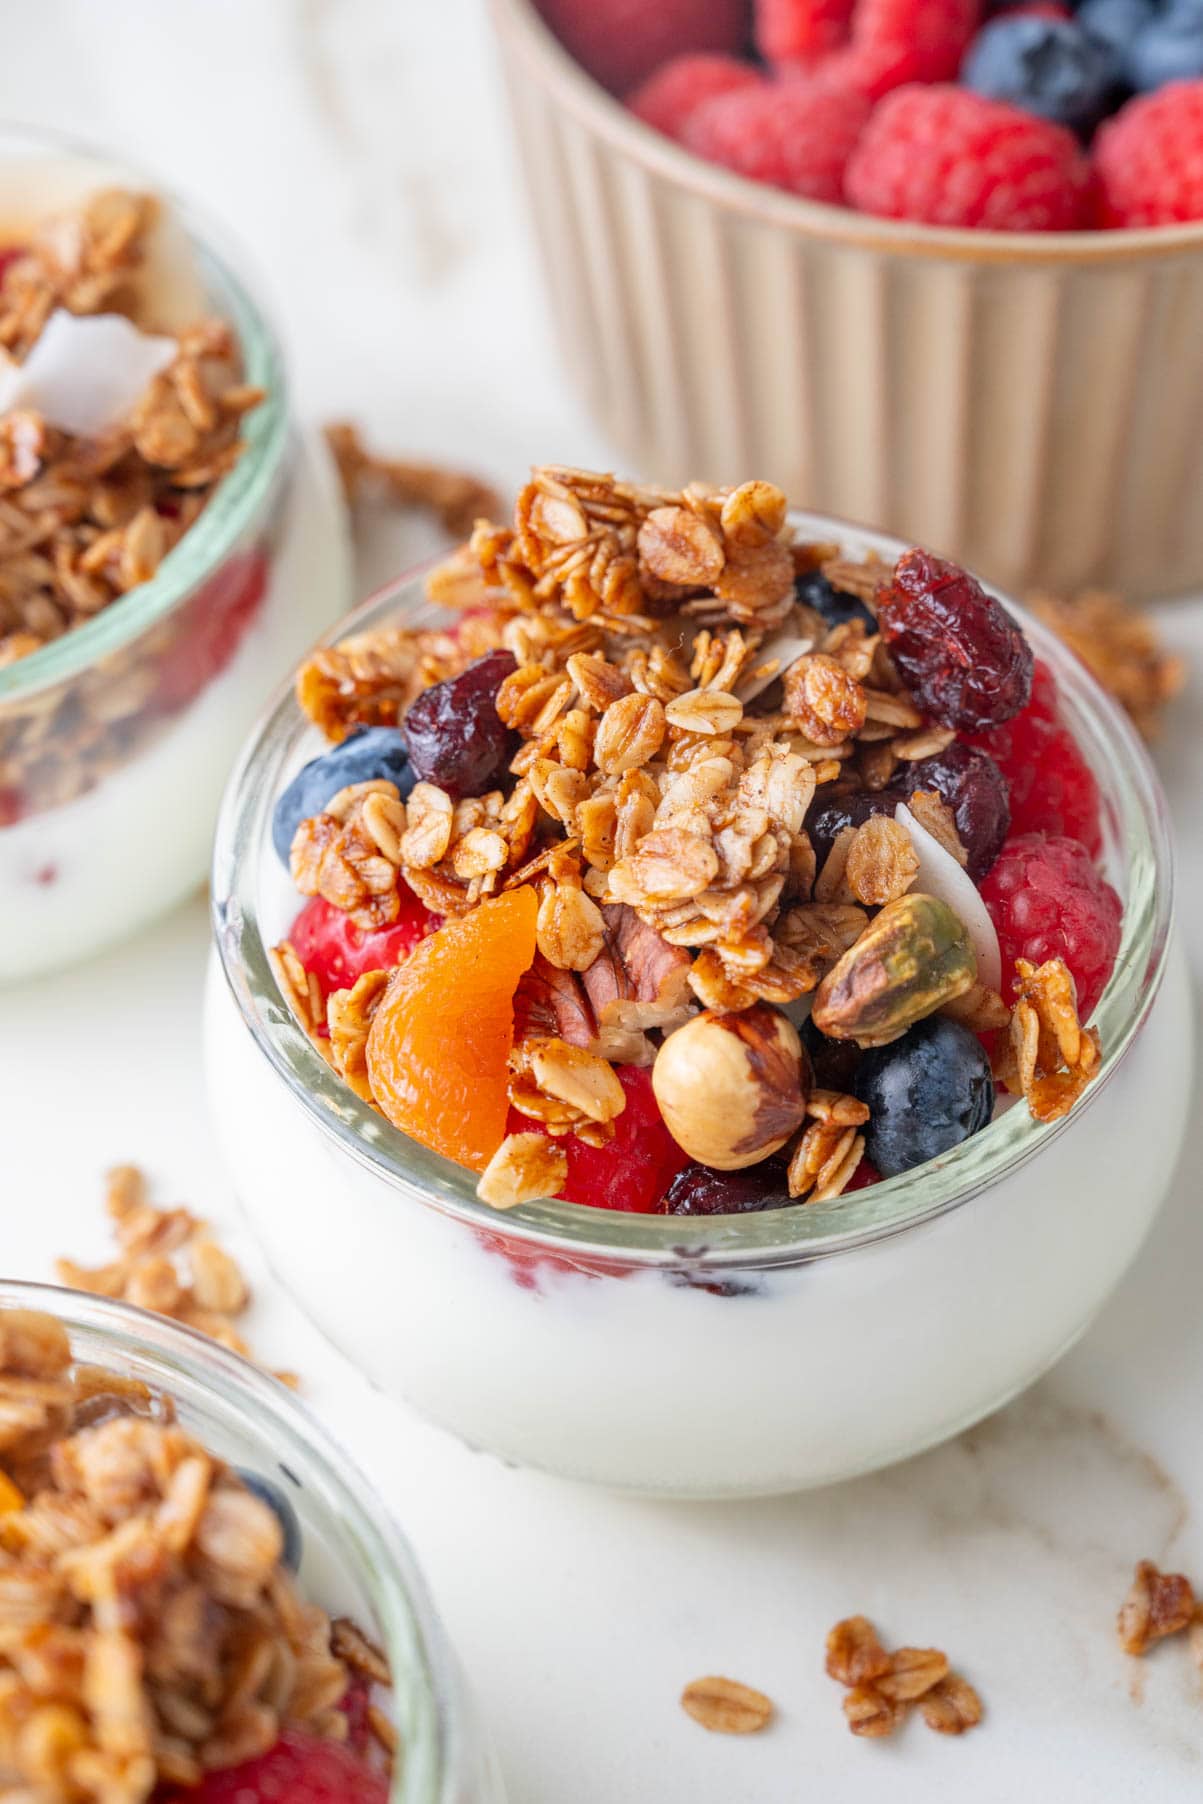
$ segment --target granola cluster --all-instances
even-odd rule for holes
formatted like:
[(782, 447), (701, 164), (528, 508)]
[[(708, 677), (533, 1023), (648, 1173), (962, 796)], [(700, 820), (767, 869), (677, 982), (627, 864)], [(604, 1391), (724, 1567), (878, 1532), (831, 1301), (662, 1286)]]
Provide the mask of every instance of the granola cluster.
[(826, 1671), (846, 1689), (843, 1708), (850, 1731), (860, 1737), (879, 1738), (892, 1734), (902, 1723), (911, 1705), (917, 1705), (925, 1723), (939, 1734), (958, 1735), (981, 1722), (982, 1708), (978, 1694), (966, 1680), (951, 1669), (947, 1656), (936, 1648), (902, 1647), (890, 1653), (883, 1647), (873, 1624), (861, 1615), (837, 1622), (827, 1637)]
[[(87, 622), (151, 577), (201, 514), (245, 447), (244, 421), (265, 395), (244, 380), (240, 348), (229, 324), (204, 317), (175, 332), (176, 358), (148, 384), (129, 416), (94, 438), (67, 434), (30, 409), (18, 407), (0, 416), (0, 668), (12, 665)], [(45, 690), (5, 710), (0, 720), (0, 823), (69, 801), (124, 758), (182, 701), (175, 678), (161, 694), (164, 662), (188, 632), (197, 636), (196, 659), (204, 662), (206, 622), (188, 604), (137, 642), (65, 685)], [(144, 330), (161, 330), (139, 281), (160, 203), (149, 195), (112, 190), (96, 194), (70, 216), (49, 219), (29, 244), (0, 257), (0, 357), (23, 364), (56, 309), (75, 315), (118, 314)], [(217, 594), (197, 597), (213, 636), (213, 614), (229, 601), (229, 579)]]
[(1141, 1657), (1157, 1642), (1184, 1633), (1188, 1634), (1195, 1663), (1203, 1668), (1203, 1606), (1198, 1602), (1191, 1581), (1182, 1574), (1163, 1573), (1153, 1561), (1141, 1560), (1136, 1566), (1132, 1584), (1118, 1614), (1117, 1632), (1121, 1647), (1129, 1655)]
[(27, 1804), (144, 1804), (161, 1784), (195, 1786), (208, 1770), (232, 1767), (270, 1750), (286, 1727), (345, 1741), (349, 1720), (340, 1706), (358, 1673), (375, 1680), (388, 1670), (352, 1624), (337, 1624), (303, 1598), (285, 1567), (282, 1527), (273, 1510), (176, 1423), (170, 1399), (135, 1382), (74, 1362), (67, 1332), (54, 1317), (10, 1309), (0, 1314), (0, 1793)]
[[(487, 657), (500, 660), (495, 713), (511, 737), (505, 767), (484, 793), (464, 793), (424, 771), (407, 795), (386, 778), (347, 784), (294, 831), (290, 869), (299, 892), (341, 911), (366, 935), (391, 926), (410, 892), (437, 918), (464, 917), (490, 898), (530, 885), (538, 895), (535, 959), (517, 994), (509, 1101), (538, 1128), (507, 1139), (487, 1171), (480, 1194), (502, 1208), (546, 1192), (564, 1163), (545, 1136), (605, 1144), (624, 1101), (613, 1067), (653, 1064), (666, 1037), (697, 1013), (805, 1012), (813, 992), (822, 1033), (873, 1046), (939, 1007), (978, 1033), (1009, 1028), (1012, 1006), (980, 981), (966, 928), (922, 913), (916, 839), (890, 811), (851, 821), (824, 843), (807, 826), (825, 799), (878, 794), (923, 760), (939, 760), (959, 735), (926, 715), (902, 679), (871, 611), (891, 571), (879, 560), (849, 561), (838, 546), (796, 540), (781, 491), (766, 482), (668, 491), (569, 468), (539, 468), (521, 493), (511, 528), (478, 521), (467, 544), (430, 576), (431, 600), (460, 612), (456, 630), (383, 628), (320, 650), (300, 669), (296, 690), (304, 711), (336, 747), (358, 728), (401, 726), (420, 695), (459, 678)], [(1067, 1107), (1097, 1067), (1097, 1040), (1076, 1028), (1072, 978), (1059, 960), (1026, 979), (1003, 1072), (1045, 1119)], [(375, 1103), (365, 1051), (391, 975), (383, 966), (330, 995), (288, 940), (275, 949), (280, 983), (305, 1029), (360, 1097)], [(857, 1171), (866, 1109), (821, 1075), (786, 1155), (792, 1197), (837, 1196)], [(914, 821), (955, 867), (970, 861), (952, 809), (933, 786), (905, 790)], [(911, 987), (876, 1038), (858, 1013), (882, 974), (876, 947), (893, 908), (890, 954)], [(866, 606), (834, 623), (800, 597), (816, 575)], [(837, 1011), (829, 987), (837, 967), (848, 976)], [(941, 932), (956, 942), (932, 960)]]

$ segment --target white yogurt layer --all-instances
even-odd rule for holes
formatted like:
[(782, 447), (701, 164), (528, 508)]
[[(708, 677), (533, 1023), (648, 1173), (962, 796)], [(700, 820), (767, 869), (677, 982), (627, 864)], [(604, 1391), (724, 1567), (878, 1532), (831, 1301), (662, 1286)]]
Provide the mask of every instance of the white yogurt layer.
[(14, 981), (86, 956), (132, 933), (184, 898), (205, 878), (221, 789), (240, 742), (265, 701), (311, 641), (346, 608), (350, 590), (350, 559), (345, 517), (323, 448), (315, 442), (298, 445), (290, 490), (273, 549), (267, 594), (229, 665), (159, 735), (91, 790), (68, 804), (0, 828), (0, 981)]
[[(1152, 1013), (1095, 1107), (1087, 1104), (1033, 1160), (942, 1217), (875, 1243), (783, 1271), (746, 1275), (748, 1294), (716, 1295), (649, 1270), (627, 1279), (541, 1270), (535, 1289), (518, 1284), (508, 1261), (467, 1228), (375, 1175), (315, 1124), (253, 1043), (214, 958), (207, 1001), (207, 1075), (217, 1132), (247, 1213), (276, 1273), (333, 1341), (373, 1379), (469, 1441), (509, 1459), (609, 1485), (684, 1496), (752, 1495), (826, 1484), (906, 1457), (981, 1418), (1037, 1378), (1083, 1331), (1133, 1259), (1168, 1187), (1191, 1097), (1189, 986), (1181, 953), (1174, 952)], [(1136, 1134), (1132, 1124), (1157, 1117), (1157, 1135)]]

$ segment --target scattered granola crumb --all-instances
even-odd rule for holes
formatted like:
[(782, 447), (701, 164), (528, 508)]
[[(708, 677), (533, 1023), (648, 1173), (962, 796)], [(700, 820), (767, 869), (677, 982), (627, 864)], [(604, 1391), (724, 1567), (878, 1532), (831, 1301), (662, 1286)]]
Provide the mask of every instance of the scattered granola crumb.
[(681, 1704), (687, 1714), (709, 1731), (727, 1734), (747, 1734), (762, 1731), (773, 1718), (774, 1706), (765, 1694), (726, 1677), (708, 1676), (690, 1682), (681, 1693)]
[[(66, 1257), (55, 1261), (58, 1280), (70, 1288), (122, 1300), (193, 1327), (242, 1356), (252, 1358), (249, 1347), (233, 1323), (250, 1308), (251, 1292), (235, 1260), (214, 1241), (204, 1221), (182, 1208), (160, 1209), (148, 1202), (146, 1176), (134, 1165), (113, 1167), (106, 1178), (106, 1207), (117, 1243), (117, 1258), (99, 1267), (84, 1266)], [(274, 1375), (292, 1389), (299, 1384), (295, 1374), (277, 1371)]]
[(368, 450), (357, 428), (349, 422), (337, 422), (325, 427), (325, 436), (336, 463), (344, 492), (349, 506), (381, 501), (400, 508), (419, 507), (432, 511), (449, 534), (458, 538), (470, 533), (478, 519), (497, 513), (500, 499), (492, 486), (471, 475), (434, 464), (404, 461), (380, 456)]
[(1121, 1645), (1126, 1653), (1142, 1657), (1155, 1642), (1193, 1627), (1196, 1613), (1195, 1593), (1190, 1582), (1184, 1575), (1162, 1573), (1153, 1561), (1143, 1560), (1137, 1564), (1132, 1584), (1118, 1615), (1117, 1629)]
[(1068, 599), (1039, 593), (1028, 599), (1034, 613), (1048, 624), (1090, 669), (1104, 688), (1128, 711), (1141, 734), (1148, 740), (1158, 732), (1164, 707), (1182, 690), (1187, 675), (1185, 660), (1163, 649), (1157, 629), (1147, 613), (1111, 593), (1090, 589)]
[(957, 1734), (981, 1721), (982, 1707), (976, 1690), (950, 1669), (947, 1655), (935, 1648), (900, 1647), (891, 1654), (886, 1651), (871, 1620), (858, 1615), (837, 1622), (826, 1639), (826, 1671), (847, 1688), (842, 1707), (852, 1734), (875, 1739), (890, 1735), (900, 1726), (910, 1705), (917, 1704), (929, 1726), (940, 1733)]

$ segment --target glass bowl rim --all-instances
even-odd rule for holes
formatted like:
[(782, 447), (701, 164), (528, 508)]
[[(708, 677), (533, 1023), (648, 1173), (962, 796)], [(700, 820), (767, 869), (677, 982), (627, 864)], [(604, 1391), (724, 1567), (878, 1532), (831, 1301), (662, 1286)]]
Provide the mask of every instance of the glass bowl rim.
[(0, 705), (17, 703), (69, 679), (116, 652), (168, 615), (226, 556), (269, 497), (283, 465), (289, 441), (289, 404), (286, 368), (277, 337), (253, 291), (232, 266), (238, 247), (229, 247), (227, 230), (136, 162), (60, 131), (8, 120), (0, 125), (0, 156), (8, 143), (98, 162), (122, 172), (172, 208), (196, 250), (206, 290), (231, 319), (238, 336), (246, 381), (266, 390), (265, 400), (246, 417), (246, 451), (219, 484), (196, 522), (165, 557), (154, 577), (118, 598), (86, 622), (0, 671)]
[[(1122, 833), (1129, 888), (1115, 969), (1092, 1020), (1101, 1030), (1104, 1052), (1099, 1074), (1070, 1113), (1053, 1123), (1036, 1123), (1020, 1102), (943, 1157), (829, 1202), (709, 1218), (630, 1214), (551, 1200), (499, 1212), (475, 1198), (474, 1175), (409, 1139), (351, 1091), (312, 1046), (280, 995), (257, 922), (252, 867), (267, 846), (276, 779), (308, 730), (289, 682), (271, 700), (231, 774), (219, 819), (210, 889), (216, 954), (238, 1011), (262, 1054), (321, 1133), (400, 1196), (456, 1217), (482, 1233), (606, 1264), (731, 1268), (794, 1264), (877, 1242), (961, 1206), (1038, 1155), (1050, 1141), (1081, 1123), (1106, 1089), (1156, 1000), (1165, 971), (1173, 916), (1173, 860), (1166, 803), (1154, 767), (1129, 720), (1072, 652), (1005, 592), (985, 583), (1020, 618), (1037, 654), (1052, 666), (1073, 729), (1097, 773), (1102, 762)], [(375, 592), (317, 642), (325, 645), (392, 617), (437, 617), (419, 590), (433, 559)], [(875, 549), (893, 561), (907, 545), (901, 539), (830, 516), (791, 510), (791, 522), (808, 537)]]
[(101, 1337), (118, 1360), (127, 1355), (149, 1361), (162, 1375), (162, 1389), (170, 1394), (173, 1377), (208, 1394), (217, 1414), (231, 1413), (262, 1427), (264, 1447), (276, 1461), (291, 1460), (311, 1475), (320, 1470), (320, 1496), (340, 1534), (353, 1543), (363, 1583), (370, 1575), (380, 1588), (373, 1600), (390, 1657), (399, 1669), (401, 1661), (417, 1690), (416, 1707), (405, 1727), (409, 1758), (397, 1764), (389, 1804), (449, 1804), (459, 1691), (451, 1649), (414, 1555), (390, 1511), (377, 1501), (374, 1486), (326, 1426), (297, 1395), (265, 1371), (195, 1329), (122, 1301), (39, 1281), (0, 1277), (0, 1309), (28, 1309), (53, 1315), (72, 1333), (76, 1328)]
[(645, 123), (581, 66), (541, 17), (533, 0), (489, 0), (495, 28), (559, 105), (582, 121), (610, 146), (648, 172), (701, 199), (741, 215), (784, 228), (800, 238), (896, 255), (981, 265), (1113, 267), (1198, 252), (1203, 246), (1203, 219), (1152, 226), (1046, 231), (1007, 231), (937, 225), (858, 212), (851, 207), (811, 199), (753, 180), (700, 157)]

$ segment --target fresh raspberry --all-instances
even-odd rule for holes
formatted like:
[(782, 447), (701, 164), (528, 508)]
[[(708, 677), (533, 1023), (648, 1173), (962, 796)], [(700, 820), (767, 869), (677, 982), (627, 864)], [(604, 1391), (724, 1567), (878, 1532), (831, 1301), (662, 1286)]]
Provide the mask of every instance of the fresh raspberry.
[(1015, 959), (1022, 957), (1037, 965), (1058, 956), (1064, 959), (1075, 979), (1080, 1017), (1086, 1021), (1097, 1005), (1115, 962), (1120, 942), (1122, 907), (1119, 897), (1102, 876), (1085, 847), (1070, 837), (1029, 834), (1009, 840), (980, 890), (999, 937), (1004, 972), (1013, 972)]
[(746, 0), (538, 0), (541, 14), (564, 46), (598, 82), (616, 93), (626, 93), (672, 57), (705, 51), (736, 55), (745, 47), (748, 26)]
[(1101, 216), (1103, 224), (1116, 227), (1149, 226), (1203, 218), (1203, 79), (1172, 83), (1152, 93), (1134, 98), (1100, 127), (1094, 142), (1094, 160), (1101, 191)]
[(678, 57), (665, 64), (628, 96), (626, 103), (630, 110), (646, 124), (672, 138), (681, 140), (687, 122), (702, 104), (725, 94), (763, 85), (763, 76), (753, 65), (722, 55), (700, 53)]
[(869, 115), (869, 103), (862, 96), (802, 79), (729, 94), (702, 105), (687, 123), (683, 142), (696, 153), (753, 180), (768, 183), (817, 200), (838, 204), (843, 200), (843, 171)]
[(886, 97), (876, 109), (847, 164), (846, 191), (849, 203), (865, 212), (938, 225), (999, 230), (1049, 231), (1074, 229), (1084, 222), (1089, 185), (1088, 168), (1076, 138), (1068, 130), (1011, 106), (951, 85), (910, 86)]
[[(626, 1109), (616, 1118), (614, 1137), (603, 1146), (595, 1149), (571, 1135), (562, 1140), (568, 1159), (568, 1178), (559, 1194), (563, 1200), (621, 1212), (653, 1212), (674, 1176), (692, 1162), (668, 1132), (653, 1094), (650, 1068), (624, 1065), (615, 1068), (626, 1097)], [(509, 1131), (516, 1131), (513, 1119)]]
[(878, 592), (878, 623), (896, 668), (916, 702), (937, 722), (966, 732), (981, 731), (1014, 717), (1029, 703), (1034, 658), (1024, 633), (1006, 609), (960, 566), (919, 548), (905, 552), (898, 560), (890, 584)]
[(978, 0), (858, 0), (853, 17), (851, 43), (825, 61), (822, 76), (834, 85), (855, 88), (876, 100), (902, 84), (943, 82), (953, 80), (978, 23)]
[(294, 1730), (286, 1730), (268, 1754), (228, 1769), (208, 1773), (197, 1787), (154, 1794), (161, 1804), (345, 1804), (352, 1798), (356, 1804), (388, 1804), (390, 1786), (386, 1778), (343, 1744), (318, 1739)]
[(352, 986), (364, 973), (396, 967), (440, 922), (440, 918), (430, 913), (402, 880), (399, 884), (400, 917), (388, 926), (368, 932), (356, 927), (347, 913), (318, 896), (309, 901), (294, 921), (288, 938), (306, 971), (316, 976), (324, 995)]
[(1016, 718), (975, 738), (974, 743), (989, 753), (1003, 773), (1009, 788), (1012, 834), (1047, 833), (1081, 841), (1093, 858), (1099, 855), (1103, 844), (1098, 783), (1069, 729), (1041, 711), (1039, 698)]
[(270, 566), (262, 552), (255, 550), (230, 558), (186, 603), (177, 625), (176, 636), (157, 669), (155, 703), (164, 714), (176, 713), (199, 694), (228, 664), (259, 611), (267, 591)]
[(847, 40), (853, 13), (854, 0), (755, 0), (754, 35), (757, 49), (767, 62), (788, 64), (799, 59), (807, 59), (835, 49)]

